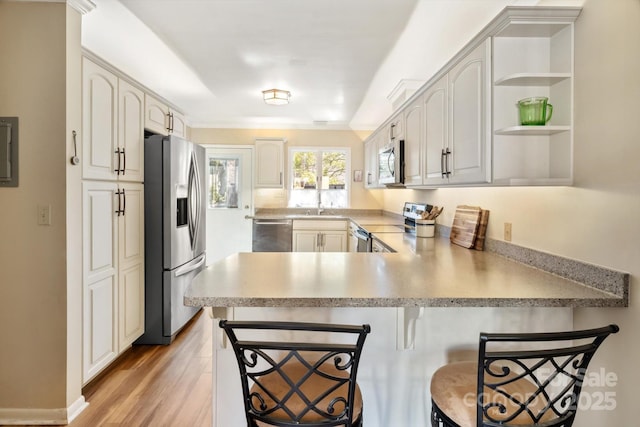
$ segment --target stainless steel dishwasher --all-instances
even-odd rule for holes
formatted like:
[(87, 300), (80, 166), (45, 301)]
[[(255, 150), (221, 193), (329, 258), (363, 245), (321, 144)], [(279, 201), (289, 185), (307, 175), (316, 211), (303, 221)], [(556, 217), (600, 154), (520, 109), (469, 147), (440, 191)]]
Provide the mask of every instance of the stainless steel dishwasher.
[(292, 220), (282, 219), (254, 219), (252, 230), (252, 252), (292, 252)]

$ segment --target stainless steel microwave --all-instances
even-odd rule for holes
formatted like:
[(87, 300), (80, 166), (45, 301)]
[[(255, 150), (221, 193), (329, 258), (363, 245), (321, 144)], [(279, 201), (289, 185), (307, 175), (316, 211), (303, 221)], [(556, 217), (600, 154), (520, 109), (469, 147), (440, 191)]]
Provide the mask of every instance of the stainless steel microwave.
[(378, 163), (379, 168), (378, 172), (379, 183), (391, 186), (404, 184), (404, 140), (393, 140), (379, 150)]

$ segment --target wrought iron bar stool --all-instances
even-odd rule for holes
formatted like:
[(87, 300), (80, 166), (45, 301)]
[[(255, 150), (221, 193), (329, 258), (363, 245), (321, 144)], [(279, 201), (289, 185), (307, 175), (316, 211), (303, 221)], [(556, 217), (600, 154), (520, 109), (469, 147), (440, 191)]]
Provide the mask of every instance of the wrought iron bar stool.
[(365, 339), (370, 330), (369, 325), (344, 325), (292, 322), (279, 322), (263, 321), (257, 322), (220, 320), (219, 325), (225, 331), (233, 348), (239, 366), (246, 418), (248, 427), (279, 426), (302, 426), (313, 427), (336, 426), (362, 426), (362, 397), (356, 379), (359, 362)]
[(434, 374), (431, 381), (432, 412), (431, 417), (432, 427), (456, 427), (525, 426), (570, 427), (573, 423), (577, 412), (582, 385), (588, 365), (597, 349), (608, 336), (619, 331), (617, 324), (600, 328), (577, 331), (546, 333), (506, 333), (498, 334), (480, 333), (478, 362), (456, 362), (441, 367)]

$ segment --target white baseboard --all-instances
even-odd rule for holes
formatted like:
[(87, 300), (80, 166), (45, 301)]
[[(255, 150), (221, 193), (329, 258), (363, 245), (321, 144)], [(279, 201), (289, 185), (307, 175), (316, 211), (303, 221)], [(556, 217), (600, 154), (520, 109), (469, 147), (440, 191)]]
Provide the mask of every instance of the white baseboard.
[(67, 408), (67, 422), (70, 423), (85, 409), (89, 406), (89, 403), (85, 401), (84, 396), (81, 395), (76, 401)]
[(89, 404), (85, 401), (83, 396), (81, 396), (67, 408), (47, 409), (27, 408), (29, 409), (0, 408), (0, 425), (65, 425), (69, 423), (81, 413)]

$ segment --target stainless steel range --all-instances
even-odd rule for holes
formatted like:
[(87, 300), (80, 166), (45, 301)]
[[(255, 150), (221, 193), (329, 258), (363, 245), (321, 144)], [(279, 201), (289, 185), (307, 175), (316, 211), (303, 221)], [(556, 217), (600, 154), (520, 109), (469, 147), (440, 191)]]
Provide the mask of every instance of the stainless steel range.
[(416, 219), (421, 219), (424, 212), (429, 212), (432, 208), (432, 204), (407, 202), (404, 205), (402, 214), (404, 218), (404, 224), (390, 225), (369, 225), (358, 228), (356, 236), (359, 239), (358, 244), (358, 252), (374, 252), (374, 234), (395, 233), (415, 233), (415, 229)]
[(423, 213), (429, 213), (433, 207), (432, 205), (424, 203), (417, 203), (405, 202), (403, 210), (403, 214), (405, 225), (408, 231), (415, 232), (415, 228), (416, 220), (422, 218)]

